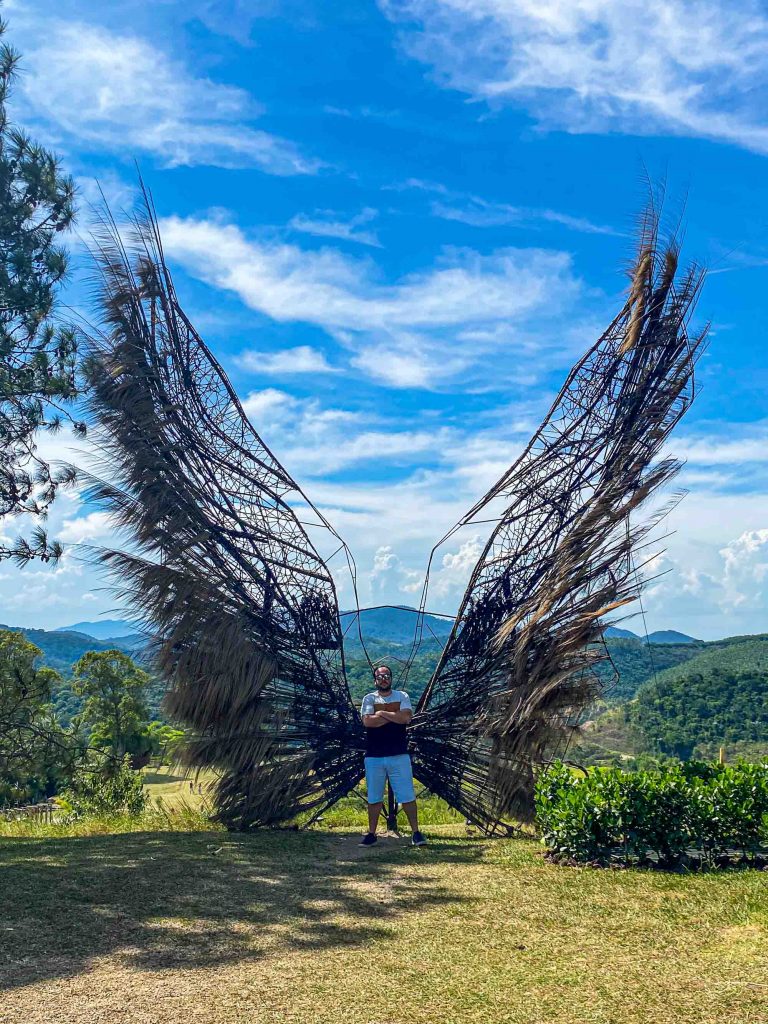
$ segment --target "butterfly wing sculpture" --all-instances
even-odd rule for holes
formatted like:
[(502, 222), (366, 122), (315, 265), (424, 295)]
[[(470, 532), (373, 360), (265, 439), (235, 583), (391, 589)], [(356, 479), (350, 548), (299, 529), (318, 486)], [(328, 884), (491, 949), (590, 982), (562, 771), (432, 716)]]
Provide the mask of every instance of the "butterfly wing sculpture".
[[(308, 531), (342, 542), (252, 428), (226, 376), (179, 306), (163, 253), (157, 224), (148, 201), (145, 216), (135, 221), (130, 253), (109, 220), (96, 248), (103, 329), (92, 341), (90, 408), (107, 471), (91, 479), (91, 497), (106, 507), (131, 541), (127, 549), (99, 551), (121, 594), (155, 636), (156, 667), (168, 683), (166, 709), (194, 734), (187, 758), (217, 771), (216, 804), (220, 818), (235, 829), (285, 821), (304, 811), (318, 812), (350, 791), (363, 775), (363, 727), (349, 695), (334, 578)], [(471, 578), (443, 656), (419, 704), (411, 730), (415, 775), (487, 831), (505, 830), (530, 815), (535, 768), (559, 750), (598, 689), (594, 666), (601, 656), (602, 617), (637, 597), (640, 585), (632, 557), (659, 516), (640, 519), (637, 511), (679, 468), (675, 461), (659, 457), (669, 433), (691, 401), (693, 370), (704, 336), (688, 337), (687, 322), (702, 280), (695, 267), (676, 284), (677, 246), (659, 246), (657, 218), (650, 214), (643, 227), (628, 302), (605, 334), (574, 368), (544, 423), (516, 463), (458, 525), (472, 525), (493, 502), (504, 507)]]
[(155, 665), (169, 685), (165, 703), (170, 716), (187, 724), (195, 735), (186, 756), (195, 764), (214, 767), (220, 777), (215, 797), (220, 817), (234, 828), (270, 823), (333, 801), (348, 792), (362, 776), (363, 729), (346, 686), (341, 629), (333, 576), (315, 548), (294, 507), (304, 508), (313, 528), (335, 533), (253, 430), (227, 378), (180, 308), (163, 256), (157, 225), (148, 202), (146, 216), (134, 224), (132, 252), (125, 251), (116, 227), (107, 220), (96, 249), (103, 331), (92, 339), (90, 409), (107, 472), (91, 479), (91, 498), (106, 506), (132, 542), (130, 549), (99, 552), (120, 593), (155, 636)]
[(634, 557), (670, 505), (643, 518), (641, 508), (681, 467), (676, 460), (663, 457), (663, 444), (693, 399), (693, 373), (706, 333), (690, 336), (687, 325), (702, 282), (702, 272), (692, 266), (677, 284), (678, 248), (674, 240), (660, 247), (657, 218), (650, 210), (642, 226), (628, 301), (605, 333), (572, 370), (548, 415), (518, 460), (451, 532), (484, 518), (490, 505), (502, 503), (502, 512), (474, 570), (438, 667), (419, 702), (413, 729), (414, 769), (422, 781), (478, 825), (492, 832), (532, 815), (535, 768), (565, 748), (585, 709), (602, 689), (594, 666), (609, 656), (601, 640), (605, 616), (640, 597), (641, 581)]

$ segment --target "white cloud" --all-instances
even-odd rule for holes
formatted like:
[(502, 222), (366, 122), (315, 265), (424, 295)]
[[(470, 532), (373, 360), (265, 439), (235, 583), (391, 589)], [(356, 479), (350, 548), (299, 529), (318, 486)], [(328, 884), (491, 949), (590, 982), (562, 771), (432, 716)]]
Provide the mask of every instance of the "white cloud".
[(342, 329), (404, 327), (434, 327), (524, 317), (554, 301), (574, 297), (578, 290), (568, 253), (538, 249), (503, 248), (488, 256), (469, 250), (455, 250), (447, 254), (441, 266), (405, 278), (390, 287), (375, 282), (369, 265), (352, 260), (333, 250), (306, 251), (290, 245), (252, 242), (235, 226), (200, 219), (165, 218), (161, 225), (166, 252), (202, 279), (238, 294), (248, 305), (278, 320), (304, 320)]
[(581, 284), (574, 275), (569, 254), (545, 249), (504, 248), (487, 255), (466, 249), (446, 251), (436, 266), (385, 285), (376, 267), (367, 260), (357, 260), (330, 249), (308, 251), (292, 245), (250, 240), (237, 226), (218, 221), (170, 217), (161, 223), (166, 253), (192, 274), (212, 285), (236, 293), (245, 304), (279, 321), (304, 321), (319, 325), (354, 352), (353, 363), (375, 378), (397, 386), (435, 386), (461, 373), (492, 351), (497, 356), (490, 376), (497, 386), (501, 383), (498, 344), (467, 335), (458, 347), (448, 329), (513, 324), (550, 323), (581, 294)]
[(368, 462), (378, 466), (389, 463), (402, 465), (417, 462), (427, 453), (440, 452), (451, 433), (446, 427), (432, 430), (370, 429), (379, 425), (372, 416), (337, 408), (325, 408), (315, 399), (302, 399), (272, 388), (250, 393), (243, 401), (243, 408), (256, 429), (292, 475), (315, 477), (335, 473), (350, 466)]
[(75, 608), (81, 603), (83, 591), (89, 588), (83, 585), (86, 567), (66, 550), (58, 563), (45, 565), (34, 563), (22, 569), (6, 565), (6, 570), (0, 577), (0, 620), (9, 625), (34, 625), (42, 620), (51, 623), (51, 616), (58, 617), (60, 613), (50, 610), (59, 607)]
[(102, 511), (96, 511), (80, 517), (66, 519), (57, 533), (57, 537), (63, 542), (77, 544), (85, 541), (102, 540), (114, 535), (114, 530), (111, 525), (109, 513)]
[(259, 167), (270, 174), (285, 175), (315, 173), (319, 162), (304, 158), (293, 143), (252, 127), (248, 124), (262, 111), (245, 90), (193, 75), (186, 67), (139, 36), (113, 33), (98, 26), (45, 19), (27, 21), (21, 16), (19, 27), (29, 32), (29, 41), (25, 46), (25, 69), (21, 89), (35, 119), (46, 125), (50, 133), (79, 146), (123, 152), (147, 152), (159, 157), (166, 166), (209, 164), (228, 167)]
[(536, 4), (528, 0), (378, 0), (382, 9), (391, 19), (406, 24), (402, 37), (411, 55), (433, 66), (441, 83), (492, 103), (514, 102), (527, 108), (544, 127), (583, 132), (616, 130), (641, 134), (672, 133), (731, 142), (763, 153), (768, 152), (768, 123), (764, 114), (768, 78), (768, 22), (763, 5), (751, 0), (729, 3), (724, 0), (625, 0), (545, 0)]
[(310, 346), (303, 345), (287, 349), (269, 352), (254, 350), (246, 350), (235, 358), (235, 363), (242, 369), (262, 374), (284, 376), (304, 374), (333, 373), (339, 372), (339, 368), (330, 365), (322, 352)]
[(766, 632), (768, 617), (768, 589), (765, 584), (768, 567), (768, 517), (768, 493), (726, 494), (703, 490), (689, 495), (677, 506), (663, 525), (669, 536), (658, 545), (667, 551), (644, 570), (647, 577), (661, 576), (651, 584), (643, 598), (650, 629), (675, 628), (704, 639), (744, 633)]
[(300, 214), (293, 217), (288, 224), (292, 229), (315, 236), (337, 238), (342, 240), (355, 242), (372, 247), (380, 248), (381, 244), (374, 232), (369, 230), (361, 230), (361, 226), (368, 223), (376, 217), (377, 211), (371, 208), (366, 208), (357, 215), (346, 220), (341, 220), (331, 211), (318, 211), (311, 217)]
[(259, 424), (271, 416), (277, 415), (278, 419), (282, 417), (288, 409), (296, 403), (295, 399), (290, 395), (277, 389), (270, 388), (250, 393), (241, 403), (246, 414), (257, 426), (259, 430)]
[(437, 381), (454, 378), (470, 364), (475, 351), (468, 345), (464, 355), (444, 353), (441, 360), (438, 346), (429, 339), (412, 332), (398, 332), (384, 343), (368, 343), (352, 360), (352, 364), (364, 372), (374, 380), (396, 388), (429, 388)]
[(754, 607), (764, 607), (766, 603), (766, 581), (768, 577), (768, 528), (746, 531), (719, 551), (724, 563), (723, 584), (725, 593), (723, 603), (737, 608), (748, 604)]
[(412, 178), (400, 184), (386, 187), (391, 190), (424, 192), (441, 198), (430, 200), (430, 210), (434, 216), (480, 228), (507, 226), (537, 225), (542, 222), (556, 223), (575, 231), (591, 234), (619, 235), (623, 234), (608, 226), (595, 224), (588, 219), (544, 208), (523, 207), (489, 200), (473, 194), (453, 190), (439, 183)]
[[(674, 441), (675, 454), (693, 464), (703, 466), (740, 465), (751, 462), (768, 462), (768, 429), (761, 424), (750, 424), (740, 431), (733, 425), (723, 425), (723, 432), (731, 433), (732, 437), (726, 440), (714, 433), (701, 437), (683, 437)], [(738, 431), (746, 435), (741, 437), (733, 436)]]
[(429, 596), (433, 600), (437, 599), (442, 601), (448, 597), (453, 597), (457, 602), (468, 585), (471, 574), (483, 551), (484, 543), (477, 534), (462, 542), (457, 550), (447, 552), (442, 556), (439, 569), (430, 574)]
[(405, 594), (413, 594), (421, 589), (423, 582), (423, 576), (417, 571), (404, 566), (399, 557), (394, 551), (391, 545), (382, 545), (375, 551), (373, 559), (373, 566), (369, 576), (371, 595), (385, 597), (393, 592), (393, 588)]

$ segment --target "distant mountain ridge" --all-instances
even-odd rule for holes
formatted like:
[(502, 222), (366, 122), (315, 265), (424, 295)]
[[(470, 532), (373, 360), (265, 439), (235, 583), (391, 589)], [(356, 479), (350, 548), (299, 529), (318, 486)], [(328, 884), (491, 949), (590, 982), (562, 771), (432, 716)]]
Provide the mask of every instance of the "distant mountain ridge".
[[(606, 685), (605, 700), (609, 707), (633, 700), (641, 686), (656, 679), (665, 682), (684, 678), (693, 673), (708, 675), (713, 669), (768, 672), (768, 636), (742, 636), (704, 643), (672, 630), (652, 632), (647, 641), (628, 630), (610, 627), (606, 630), (610, 661), (601, 662), (596, 669)], [(144, 664), (148, 637), (136, 632), (135, 625), (127, 620), (111, 619), (97, 623), (85, 622), (75, 623), (81, 628), (52, 631), (26, 628), (10, 625), (0, 627), (21, 632), (42, 651), (42, 662), (59, 671), (64, 680), (54, 699), (57, 710), (66, 722), (79, 711), (80, 703), (70, 689), (71, 666), (86, 652), (117, 648)], [(364, 610), (361, 614), (361, 624), (366, 650), (361, 647), (356, 624), (357, 612), (347, 611), (341, 613), (342, 626), (345, 632), (347, 679), (355, 701), (371, 687), (371, 670), (366, 654), (372, 661), (387, 660), (397, 675), (411, 659), (417, 612), (406, 607), (386, 607)], [(453, 624), (453, 619), (425, 614), (422, 642), (416, 653), (405, 684), (412, 697), (418, 697), (433, 671)], [(164, 685), (158, 680), (153, 684), (150, 703), (154, 713), (159, 714)], [(103, 634), (115, 631), (119, 634), (97, 639), (86, 631), (98, 625)], [(667, 637), (673, 637), (675, 642), (664, 642)]]
[[(417, 621), (418, 610), (407, 606), (382, 606), (360, 610), (360, 625), (364, 640), (373, 639), (400, 645), (412, 643)], [(121, 619), (106, 619), (94, 621), (83, 621), (59, 627), (54, 632), (74, 632), (90, 636), (97, 640), (133, 640), (141, 634), (141, 628), (134, 622)], [(606, 638), (619, 639), (646, 640), (652, 644), (694, 644), (702, 642), (690, 636), (674, 630), (661, 630), (650, 633), (646, 638), (622, 627), (608, 626), (605, 631)], [(423, 635), (425, 640), (446, 640), (455, 621), (451, 617), (425, 613), (423, 619)], [(347, 644), (360, 646), (357, 634), (357, 611), (347, 610), (340, 613), (342, 628)]]
[[(404, 606), (383, 606), (361, 610), (359, 617), (360, 631), (366, 643), (373, 640), (398, 646), (413, 644), (418, 618), (418, 610)], [(432, 646), (436, 643), (442, 646), (448, 638), (455, 621), (451, 618), (425, 613), (422, 620), (422, 639)], [(346, 648), (360, 646), (356, 611), (342, 611), (340, 617)]]
[(613, 626), (608, 626), (605, 630), (605, 638), (624, 639), (631, 639), (645, 641), (655, 644), (698, 644), (703, 642), (686, 634), (673, 630), (659, 630), (643, 636), (626, 629)]
[(119, 619), (104, 619), (96, 621), (83, 621), (73, 624), (59, 627), (53, 632), (75, 632), (85, 634), (98, 640), (119, 639), (125, 637), (132, 637), (141, 633), (141, 629), (135, 622)]
[(119, 641), (102, 642), (83, 632), (71, 630), (57, 630), (53, 631), (0, 624), (0, 629), (21, 632), (27, 639), (41, 650), (45, 664), (66, 676), (70, 676), (72, 665), (86, 653), (93, 650), (102, 651), (116, 648), (133, 655), (135, 649), (129, 642), (123, 643)]

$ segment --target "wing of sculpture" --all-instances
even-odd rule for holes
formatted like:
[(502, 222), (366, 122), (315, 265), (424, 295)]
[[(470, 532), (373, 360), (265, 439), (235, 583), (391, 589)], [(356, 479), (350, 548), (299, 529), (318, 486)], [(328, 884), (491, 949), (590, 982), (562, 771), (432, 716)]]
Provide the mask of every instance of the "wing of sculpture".
[(97, 554), (139, 620), (149, 624), (156, 639), (156, 665), (169, 685), (166, 708), (195, 732), (188, 756), (195, 764), (214, 767), (220, 777), (215, 798), (221, 819), (236, 828), (277, 821), (333, 802), (354, 787), (362, 773), (363, 729), (345, 682), (342, 638), (333, 577), (309, 536), (309, 527), (335, 539), (334, 531), (256, 434), (222, 370), (181, 309), (164, 259), (157, 224), (147, 199), (145, 214), (134, 222), (130, 249), (125, 249), (114, 223), (107, 217), (95, 248), (103, 329), (92, 340), (90, 410), (107, 470), (91, 478), (91, 498), (105, 506), (132, 542), (126, 550), (103, 550)]
[(641, 586), (634, 557), (661, 513), (643, 518), (637, 514), (652, 495), (676, 473), (679, 464), (663, 455), (664, 442), (692, 400), (694, 366), (705, 336), (690, 337), (687, 326), (703, 277), (694, 266), (677, 279), (678, 249), (675, 241), (659, 245), (657, 216), (651, 210), (643, 225), (627, 303), (602, 337), (572, 371), (545, 420), (520, 458), (456, 527), (487, 519), (491, 502), (503, 505), (498, 521), (473, 572), (443, 656), (419, 704), (412, 731), (414, 771), (422, 782), (482, 827), (494, 831), (531, 814), (534, 768), (562, 750), (584, 710), (599, 690), (594, 664), (607, 656), (602, 643), (603, 616), (637, 598)]

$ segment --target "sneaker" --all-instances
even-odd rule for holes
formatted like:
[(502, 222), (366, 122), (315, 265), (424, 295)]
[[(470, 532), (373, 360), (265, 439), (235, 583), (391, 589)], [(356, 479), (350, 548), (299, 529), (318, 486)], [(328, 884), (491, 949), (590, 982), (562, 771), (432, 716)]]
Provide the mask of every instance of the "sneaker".
[(359, 844), (361, 846), (367, 847), (376, 844), (377, 840), (377, 836), (371, 833), (367, 833), (367, 834), (363, 836)]
[(411, 845), (416, 846), (421, 846), (427, 844), (428, 841), (424, 834), (420, 831), (415, 831), (412, 835)]

